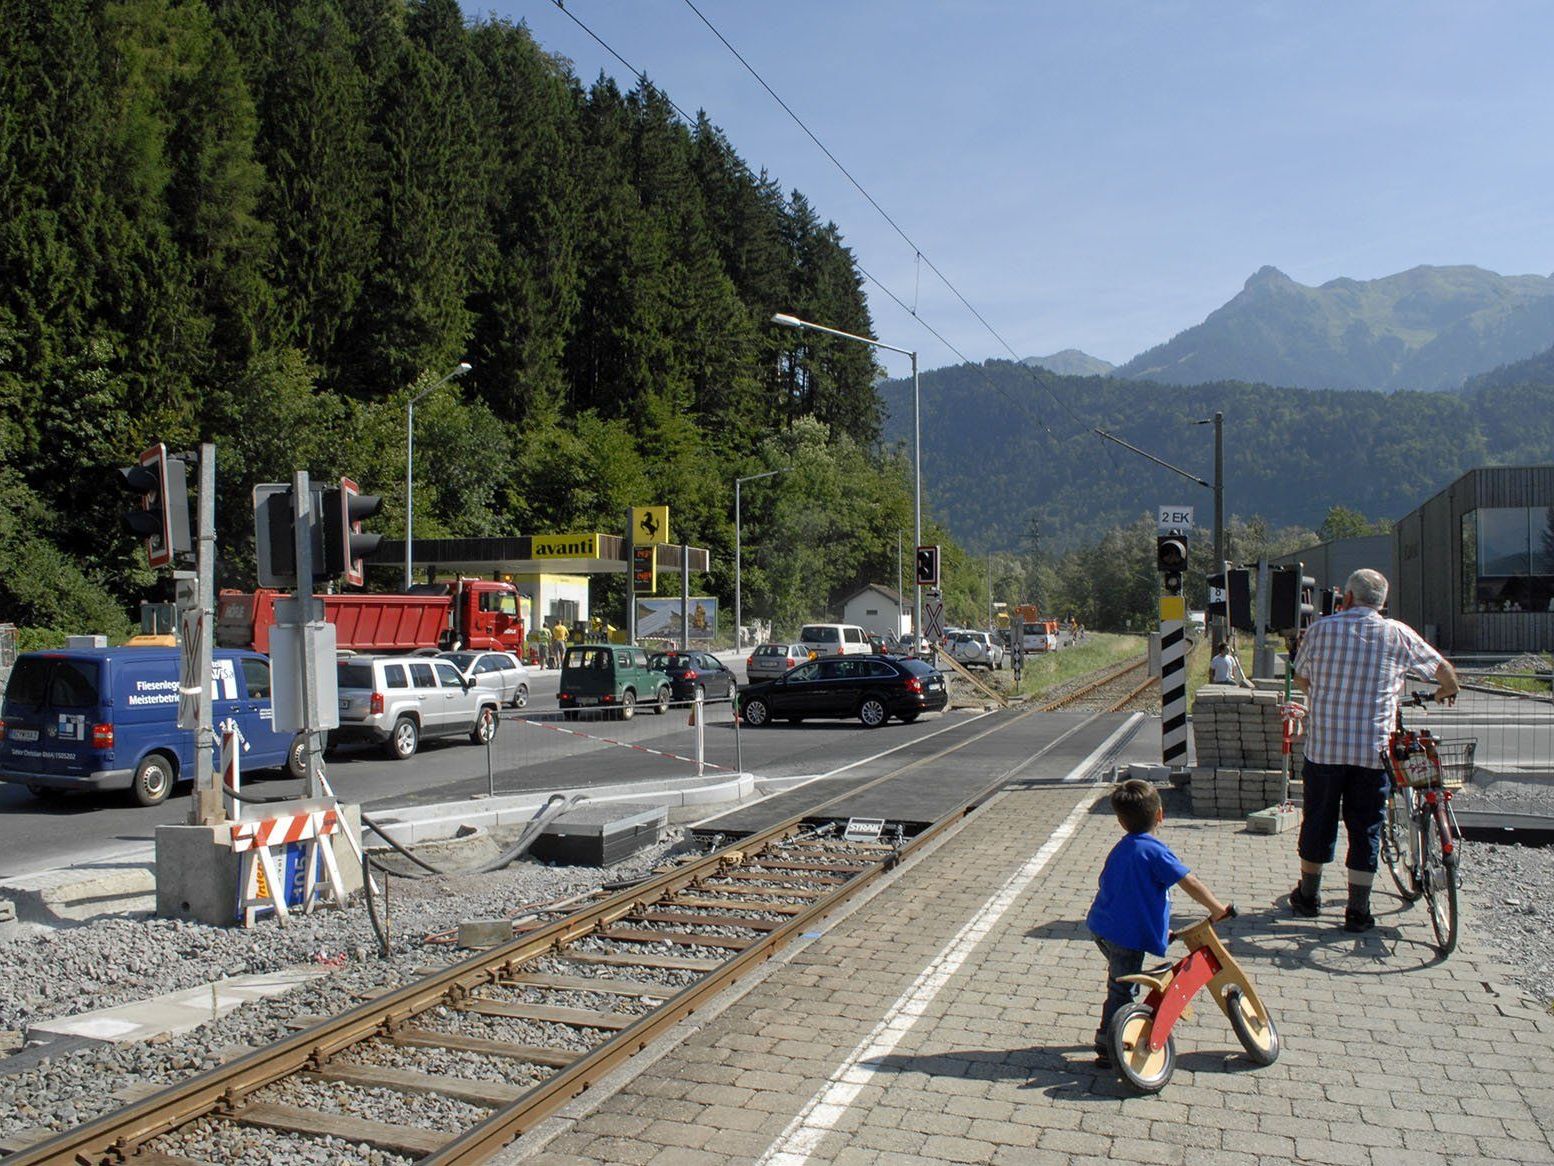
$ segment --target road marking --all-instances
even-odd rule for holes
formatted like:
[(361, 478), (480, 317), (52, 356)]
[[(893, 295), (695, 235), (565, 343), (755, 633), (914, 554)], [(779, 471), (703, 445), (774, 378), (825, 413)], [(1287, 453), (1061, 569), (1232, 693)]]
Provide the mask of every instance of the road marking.
[[(891, 1054), (965, 962), (1088, 816), (1099, 791), (1088, 791), (1038, 850), (982, 907), (896, 1001), (875, 1028), (861, 1041), (758, 1161), (760, 1166), (805, 1166), (827, 1133), (831, 1132), (864, 1087), (873, 1081), (879, 1062)], [(1074, 770), (1079, 773), (1102, 751), (1098, 749)], [(1107, 748), (1128, 725), (1124, 725), (1101, 748)]]

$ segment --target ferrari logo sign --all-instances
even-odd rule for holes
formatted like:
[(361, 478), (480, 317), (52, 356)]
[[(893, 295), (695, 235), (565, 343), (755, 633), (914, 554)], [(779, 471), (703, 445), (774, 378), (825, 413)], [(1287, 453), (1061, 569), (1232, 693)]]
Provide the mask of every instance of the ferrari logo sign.
[(632, 526), (631, 537), (634, 545), (667, 544), (671, 542), (669, 524), (669, 506), (662, 506), (631, 507), (631, 520)]

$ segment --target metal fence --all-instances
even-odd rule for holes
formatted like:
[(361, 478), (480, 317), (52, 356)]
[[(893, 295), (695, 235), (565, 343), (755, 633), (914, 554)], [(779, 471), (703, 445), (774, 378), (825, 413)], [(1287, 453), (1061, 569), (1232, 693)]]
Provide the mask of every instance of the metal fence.
[(1554, 684), (1547, 657), (1530, 656), (1517, 658), (1456, 656), (1452, 659), (1464, 688), (1453, 708), (1430, 707), (1427, 713), (1409, 709), (1404, 716), (1412, 723), (1427, 727), (1446, 741), (1474, 741), (1473, 763), (1477, 771), (1505, 775), (1554, 775)]
[(486, 746), (488, 789), (494, 795), (609, 784), (679, 780), (698, 777), (731, 777), (741, 772), (742, 750), (731, 701), (707, 700), (698, 711), (693, 701), (672, 701), (666, 713), (656, 713), (651, 706), (639, 706), (629, 720), (618, 719), (617, 710), (583, 709), (568, 713), (557, 711), (504, 711), (495, 738)]

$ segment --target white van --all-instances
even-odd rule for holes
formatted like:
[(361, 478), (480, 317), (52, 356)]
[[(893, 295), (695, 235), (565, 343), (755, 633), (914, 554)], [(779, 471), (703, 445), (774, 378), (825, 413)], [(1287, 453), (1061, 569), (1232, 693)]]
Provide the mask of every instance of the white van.
[(799, 638), (803, 646), (818, 656), (837, 655), (859, 655), (870, 654), (872, 650), (868, 635), (860, 626), (843, 624), (812, 624), (802, 627)]

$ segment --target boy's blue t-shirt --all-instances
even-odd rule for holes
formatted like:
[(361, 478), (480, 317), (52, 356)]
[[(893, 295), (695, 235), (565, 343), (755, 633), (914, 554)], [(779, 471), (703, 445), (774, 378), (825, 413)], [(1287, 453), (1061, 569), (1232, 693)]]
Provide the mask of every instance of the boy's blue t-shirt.
[(1111, 849), (1100, 876), (1098, 893), (1086, 919), (1091, 932), (1114, 944), (1163, 956), (1169, 943), (1169, 890), (1191, 871), (1152, 833), (1129, 833)]

